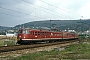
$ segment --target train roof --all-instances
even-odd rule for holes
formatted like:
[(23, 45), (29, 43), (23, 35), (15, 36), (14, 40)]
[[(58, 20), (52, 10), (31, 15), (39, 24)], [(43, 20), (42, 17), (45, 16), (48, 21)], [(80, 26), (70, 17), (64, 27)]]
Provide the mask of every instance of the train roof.
[(18, 30), (30, 30), (41, 31), (45, 31), (56, 32), (62, 32), (60, 30), (54, 29), (36, 29), (26, 28), (22, 28)]
[(71, 32), (65, 31), (61, 31), (58, 29), (53, 29), (55, 28), (51, 29), (36, 29), (26, 28), (23, 28), (19, 29), (20, 31), (21, 29), (24, 30), (36, 31), (43, 31), (54, 32), (59, 32), (68, 33), (66, 32), (70, 33), (74, 33), (76, 32)]

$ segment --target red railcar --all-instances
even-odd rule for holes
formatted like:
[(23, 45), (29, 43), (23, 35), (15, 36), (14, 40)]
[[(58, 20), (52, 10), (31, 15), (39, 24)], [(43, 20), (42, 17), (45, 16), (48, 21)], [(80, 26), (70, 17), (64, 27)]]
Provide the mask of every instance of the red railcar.
[(33, 29), (20, 29), (18, 32), (18, 34), (17, 39), (18, 39), (17, 43), (22, 44), (27, 44), (39, 42), (43, 41), (41, 42), (46, 41), (51, 42), (54, 41), (52, 42), (57, 41), (70, 40), (73, 40), (78, 39), (78, 35), (74, 32), (67, 32), (55, 31), (47, 30)]

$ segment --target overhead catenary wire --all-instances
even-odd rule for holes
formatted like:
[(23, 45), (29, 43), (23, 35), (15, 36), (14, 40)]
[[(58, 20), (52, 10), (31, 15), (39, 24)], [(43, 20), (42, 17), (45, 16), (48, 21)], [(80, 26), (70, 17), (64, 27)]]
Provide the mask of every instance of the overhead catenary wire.
[(31, 4), (36, 6), (40, 6), (39, 7), (49, 11), (56, 14), (60, 17), (64, 16), (62, 17), (66, 18), (70, 18), (69, 19), (73, 17), (67, 16), (65, 15), (54, 11), (41, 6), (34, 4), (31, 3), (27, 1), (23, 0), (22, 1), (29, 4)]
[(36, 19), (30, 18), (25, 18), (21, 16), (18, 16), (10, 14), (4, 13), (0, 13), (2, 15), (4, 15), (12, 17), (12, 16), (15, 17), (19, 17), (19, 19), (29, 19), (34, 20)]
[[(3, 9), (15, 12), (17, 13), (21, 13), (27, 15), (31, 15), (29, 14), (21, 12), (14, 10), (2, 7), (1, 8)], [(3, 13), (0, 14), (7, 15), (17, 17), (24, 18), (21, 16), (17, 16), (9, 14)], [(0, 2), (0, 4), (7, 6), (9, 5), (8, 4), (5, 4)], [(15, 7), (13, 8), (15, 8), (19, 10), (23, 10), (23, 9), (22, 9)], [(36, 13), (34, 15), (34, 17), (38, 17), (38, 18), (40, 17), (35, 15)], [(23, 11), (26, 12), (24, 11), (29, 12), (31, 11), (27, 11), (25, 10)], [(9, 6), (10, 7), (14, 7), (10, 5)], [(42, 18), (41, 16), (40, 18)], [(44, 18), (43, 17), (43, 19), (44, 19)]]
[[(23, 13), (23, 12), (10, 9), (4, 7), (0, 7), (0, 8), (11, 11), (16, 12), (22, 14), (29, 15), (31, 14)], [(38, 7), (48, 10), (49, 12), (45, 11), (43, 12), (46, 12), (52, 15), (53, 15), (53, 13), (57, 13), (53, 11), (43, 7), (41, 6)], [(70, 17), (67, 17), (63, 15), (64, 16), (59, 16), (59, 14), (56, 15), (56, 16), (69, 18)], [(36, 16), (36, 12), (34, 15), (39, 18), (40, 17)], [(20, 9), (21, 10), (20, 8), (16, 8), (16, 9)], [(36, 6), (39, 6), (37, 5), (33, 4)], [(24, 0), (22, 1), (26, 2)], [(51, 14), (50, 11), (52, 12)], [(6, 5), (5, 3), (4, 5)], [(42, 18), (41, 16), (40, 18)], [(2, 3), (1, 2), (1, 4), (2, 4)], [(54, 14), (54, 15), (55, 15), (56, 14)], [(44, 19), (44, 18), (43, 17), (43, 19)], [(51, 19), (51, 18), (50, 17), (50, 19)]]
[(62, 10), (68, 13), (76, 16), (76, 15), (82, 17), (79, 15), (66, 10), (59, 7), (53, 5), (41, 0), (38, 0), (44, 3), (54, 7), (58, 9)]
[[(21, 12), (10, 9), (2, 7), (1, 8), (3, 9), (16, 12), (21, 13), (26, 15), (30, 15), (28, 14)], [(4, 4), (0, 2), (0, 4), (7, 6), (9, 5), (6, 4)], [(15, 7), (13, 8), (15, 8), (19, 10), (23, 10), (22, 9)], [(39, 17), (35, 15), (37, 15), (37, 13), (34, 14), (36, 17)], [(24, 12), (26, 11), (27, 12), (31, 12), (29, 11), (24, 10)], [(10, 5), (8, 6), (10, 7), (14, 7)], [(44, 12), (46, 12), (45, 10)], [(49, 13), (48, 11), (47, 13)], [(40, 18), (42, 18), (41, 16)], [(44, 17), (43, 19), (45, 19)], [(19, 2), (19, 1), (18, 0), (18, 2)], [(34, 6), (34, 8), (35, 8), (35, 7)], [(52, 14), (51, 13), (51, 15), (52, 15)]]
[[(0, 6), (0, 8), (11, 11), (18, 13), (27, 15), (31, 15), (32, 14), (25, 13), (18, 11), (7, 8)], [(35, 17), (41, 18), (42, 19), (46, 19), (39, 16), (33, 15)], [(11, 14), (7, 14), (5, 15), (9, 15)], [(1, 13), (4, 14), (6, 13)], [(13, 14), (12, 16), (14, 16)], [(18, 17), (19, 17), (19, 16), (18, 15)], [(23, 17), (22, 16), (22, 18), (23, 18)]]
[[(9, 7), (13, 7), (19, 10), (23, 10), (23, 9), (18, 8), (11, 5), (9, 5)], [(5, 4), (0, 2), (0, 4), (5, 5), (3, 6), (8, 6), (8, 4)], [(30, 12), (25, 10), (23, 11)]]
[[(37, 8), (33, 7), (34, 5), (40, 7), (40, 8), (45, 9), (45, 10), (42, 10), (40, 9), (40, 11), (46, 12), (44, 12), (50, 14), (50, 15), (53, 15), (53, 13), (49, 10), (43, 7), (31, 3), (28, 3), (31, 4), (31, 5), (28, 5), (34, 8), (37, 9)], [(13, 0), (17, 2), (20, 2), (21, 1)], [(62, 16), (56, 15), (57, 16), (61, 17)], [(26, 5), (26, 4), (23, 4), (23, 5)], [(25, 1), (24, 1), (25, 2)], [(26, 3), (27, 3), (27, 2)], [(32, 5), (33, 5), (33, 6)], [(45, 11), (46, 10), (46, 11)], [(35, 13), (36, 14), (36, 13)], [(50, 18), (51, 19), (51, 18)]]
[[(63, 16), (61, 16), (62, 14), (60, 15), (53, 11), (41, 6), (43, 6), (35, 5), (36, 4), (30, 3), (30, 2), (22, 0), (24, 2), (28, 4), (30, 4), (34, 6), (34, 5), (39, 7), (43, 9), (45, 9), (45, 10), (42, 10), (43, 12), (53, 15), (57, 14), (56, 16), (58, 16), (58, 17), (70, 18), (70, 17), (67, 17), (63, 15)], [(13, 0), (17, 2), (21, 2), (16, 0)], [(35, 9), (38, 9), (34, 7)], [(47, 10), (45, 11), (45, 10)], [(50, 19), (52, 19), (50, 18)], [(41, 9), (40, 10), (41, 10)], [(49, 11), (49, 12), (48, 12)], [(54, 13), (54, 14), (53, 13)], [(54, 17), (55, 17), (55, 16)]]
[(24, 12), (17, 11), (7, 8), (0, 6), (0, 8), (11, 11), (23, 14), (27, 15), (31, 15), (30, 14), (22, 13)]
[(5, 15), (16, 17), (20, 17), (23, 18), (20, 16), (16, 16), (11, 14), (3, 13), (0, 12), (0, 14)]
[[(68, 16), (66, 16), (60, 13), (59, 15), (59, 13), (54, 11), (41, 6), (33, 4), (29, 2), (24, 0), (20, 0), (26, 3), (32, 4), (32, 5), (39, 6), (41, 8), (46, 9), (42, 11), (49, 13), (48, 14), (54, 15), (52, 14), (55, 13), (53, 14), (60, 17), (68, 18), (72, 18)], [(7, 8), (0, 6), (0, 8), (11, 11), (22, 14), (26, 15), (30, 15), (32, 14), (21, 12), (22, 11), (18, 11)], [(39, 13), (39, 15), (36, 13), (35, 12), (33, 16), (39, 18), (44, 19), (46, 18), (41, 17)], [(18, 9), (20, 10), (20, 8), (15, 8)], [(5, 15), (9, 15), (11, 14), (7, 14)], [(17, 0), (13, 0), (15, 1)], [(18, 15), (17, 17), (19, 17)], [(52, 19), (51, 17), (50, 19)], [(1, 4), (2, 4), (2, 3), (1, 2)], [(5, 3), (5, 5), (6, 5), (6, 4)], [(37, 9), (37, 8), (36, 7), (36, 9)], [(51, 14), (51, 12), (52, 12), (52, 13)], [(13, 16), (14, 16), (14, 15), (13, 14)], [(54, 16), (54, 17), (55, 17), (56, 16)], [(23, 17), (22, 16), (22, 18), (23, 18)]]

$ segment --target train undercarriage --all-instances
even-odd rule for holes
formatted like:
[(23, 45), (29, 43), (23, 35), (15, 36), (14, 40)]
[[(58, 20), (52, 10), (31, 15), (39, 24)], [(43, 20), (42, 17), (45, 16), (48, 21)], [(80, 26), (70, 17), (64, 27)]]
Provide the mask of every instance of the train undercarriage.
[(37, 40), (39, 41), (35, 40), (23, 40), (21, 39), (17, 41), (17, 43), (22, 45), (25, 44), (31, 44), (42, 43), (42, 42), (45, 43), (56, 42), (69, 41), (74, 40), (78, 40), (78, 38), (72, 38), (70, 39), (54, 39), (50, 40), (52, 39), (44, 40)]

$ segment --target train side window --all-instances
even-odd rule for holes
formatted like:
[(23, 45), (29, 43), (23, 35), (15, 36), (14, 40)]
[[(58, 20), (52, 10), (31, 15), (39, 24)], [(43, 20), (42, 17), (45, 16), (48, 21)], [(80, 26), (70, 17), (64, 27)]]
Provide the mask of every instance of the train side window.
[(34, 36), (34, 31), (33, 34)]
[(35, 35), (37, 35), (37, 32), (35, 32)]
[(48, 36), (51, 34), (48, 32), (45, 34)]
[(46, 35), (46, 31), (44, 34)]
[(34, 35), (34, 33), (35, 32), (31, 31), (31, 35)]
[(41, 32), (41, 35), (45, 34), (43, 33), (45, 32)]
[(42, 35), (44, 35), (44, 32), (42, 32)]
[(55, 32), (54, 35), (55, 36), (56, 36)]
[(46, 32), (47, 37), (48, 36), (48, 32)]
[(40, 35), (40, 32), (38, 32), (38, 35)]
[(49, 36), (51, 33), (48, 33)]
[(62, 34), (59, 35), (62, 36)]
[(59, 34), (56, 35), (59, 36)]
[(33, 35), (33, 32), (31, 30), (30, 34)]
[(45, 32), (45, 35), (47, 35), (47, 32)]

